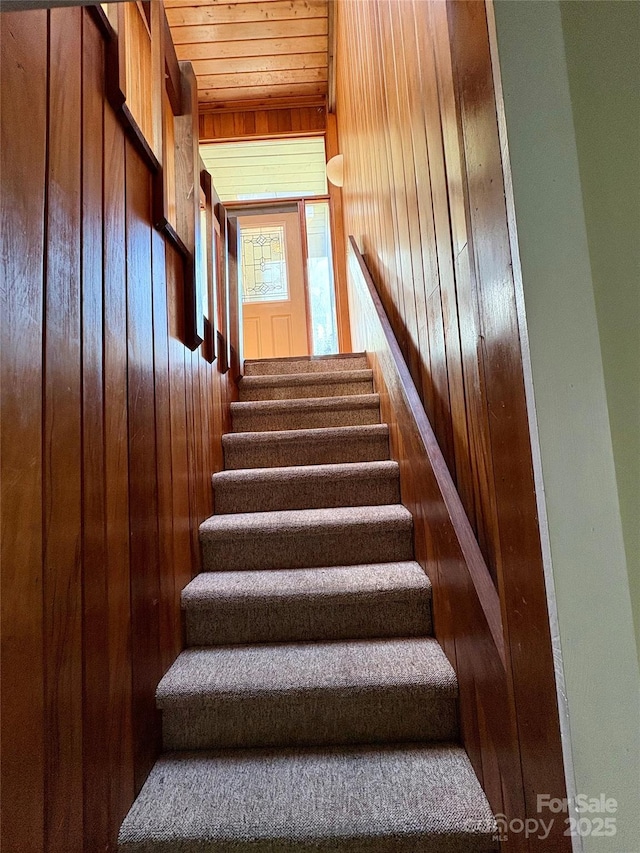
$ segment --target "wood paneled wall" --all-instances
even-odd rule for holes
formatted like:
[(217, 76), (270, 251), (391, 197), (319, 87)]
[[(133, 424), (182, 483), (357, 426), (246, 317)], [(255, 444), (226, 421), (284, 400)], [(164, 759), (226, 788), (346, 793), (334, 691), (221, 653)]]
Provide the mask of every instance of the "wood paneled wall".
[(179, 593), (199, 567), (198, 523), (212, 512), (210, 474), (222, 466), (220, 437), (233, 390), (229, 376), (183, 345), (183, 260), (152, 225), (152, 175), (104, 97), (104, 40), (89, 10), (74, 8), (1, 14), (1, 45), (2, 433), (2, 849), (19, 853), (76, 853), (114, 850), (117, 830), (159, 749), (159, 722), (154, 700), (156, 684), (182, 646)]
[(286, 106), (271, 108), (265, 105), (260, 108), (240, 110), (218, 111), (200, 110), (200, 141), (205, 142), (236, 141), (247, 139), (303, 135), (322, 135), (326, 128), (326, 109), (321, 103), (307, 106)]
[[(354, 347), (366, 352), (374, 374), (375, 389), (380, 395), (382, 421), (389, 424), (391, 453), (399, 461), (402, 501), (413, 514), (415, 555), (429, 575), (433, 586), (434, 631), (438, 640), (457, 671), (459, 687), (460, 722), (464, 744), (495, 812), (516, 820), (525, 818), (524, 794), (516, 720), (510, 691), (499, 597), (418, 394), (363, 259), (350, 238), (348, 271)], [(529, 850), (523, 838), (516, 837), (502, 847), (511, 852)]]
[[(498, 593), (506, 659), (504, 690), (509, 696), (519, 734), (516, 759), (523, 769), (519, 793), (506, 780), (488, 792), (497, 811), (518, 814), (517, 797), (523, 797), (526, 815), (537, 816), (536, 793), (564, 796), (565, 788), (554, 674), (535, 493), (515, 289), (512, 274), (486, 6), (475, 0), (372, 0), (366, 3), (349, 0), (336, 4), (338, 142), (345, 159), (344, 225), (362, 250)], [(465, 739), (477, 769), (485, 759), (472, 747), (485, 732), (490, 708), (479, 702), (465, 728)], [(480, 632), (463, 637), (464, 658), (453, 657), (460, 675), (482, 643)], [(565, 850), (567, 841), (557, 820), (558, 837), (528, 841), (525, 850)], [(427, 526), (445, 507), (425, 501), (415, 507)], [(357, 330), (358, 312), (351, 306), (352, 327)], [(436, 621), (446, 624), (448, 614), (435, 612)], [(455, 575), (444, 574), (444, 584), (456, 584)], [(432, 569), (425, 551), (424, 566)]]

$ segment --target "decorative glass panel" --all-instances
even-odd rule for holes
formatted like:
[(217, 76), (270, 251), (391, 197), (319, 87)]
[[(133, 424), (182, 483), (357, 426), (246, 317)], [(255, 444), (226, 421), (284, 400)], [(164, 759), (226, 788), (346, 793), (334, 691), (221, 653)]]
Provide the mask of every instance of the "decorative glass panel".
[(287, 300), (289, 296), (286, 267), (284, 225), (274, 225), (265, 227), (249, 227), (241, 229), (241, 263), (243, 302), (266, 302)]

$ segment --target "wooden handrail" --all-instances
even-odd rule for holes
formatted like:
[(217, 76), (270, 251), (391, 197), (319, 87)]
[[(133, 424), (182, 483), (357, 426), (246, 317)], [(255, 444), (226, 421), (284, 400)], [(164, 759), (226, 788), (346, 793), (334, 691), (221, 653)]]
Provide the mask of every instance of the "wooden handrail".
[(349, 250), (376, 313), (399, 379), (403, 396), (414, 420), (426, 455), (431, 465), (445, 507), (496, 648), (503, 666), (506, 667), (505, 646), (499, 596), (456, 488), (402, 353), (363, 256), (359, 250), (354, 237), (349, 236)]

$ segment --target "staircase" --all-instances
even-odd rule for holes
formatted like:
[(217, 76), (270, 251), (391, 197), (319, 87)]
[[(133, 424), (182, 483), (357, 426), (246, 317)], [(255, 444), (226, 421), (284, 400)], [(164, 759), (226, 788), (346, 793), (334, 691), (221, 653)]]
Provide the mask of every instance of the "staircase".
[(187, 647), (157, 686), (165, 749), (121, 828), (119, 853), (292, 853), (296, 851), (343, 851), (347, 853), (461, 853), (495, 851), (493, 817), (464, 750), (457, 743), (457, 682), (453, 669), (431, 633), (431, 590), (428, 578), (413, 558), (411, 514), (400, 504), (398, 466), (389, 459), (388, 427), (380, 424), (379, 403), (364, 354), (247, 362), (238, 403), (232, 404), (233, 433), (223, 436), (226, 470), (213, 476), (216, 514), (200, 526), (204, 571), (183, 590)]

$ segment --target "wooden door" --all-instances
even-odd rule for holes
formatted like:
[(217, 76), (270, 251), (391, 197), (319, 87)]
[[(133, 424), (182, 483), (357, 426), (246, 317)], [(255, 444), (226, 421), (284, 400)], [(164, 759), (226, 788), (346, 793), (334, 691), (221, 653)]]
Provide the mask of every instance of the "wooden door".
[(310, 353), (307, 318), (302, 242), (298, 211), (287, 213), (251, 215), (238, 217), (239, 237), (239, 269), (242, 291), (244, 355), (246, 359), (306, 355)]

